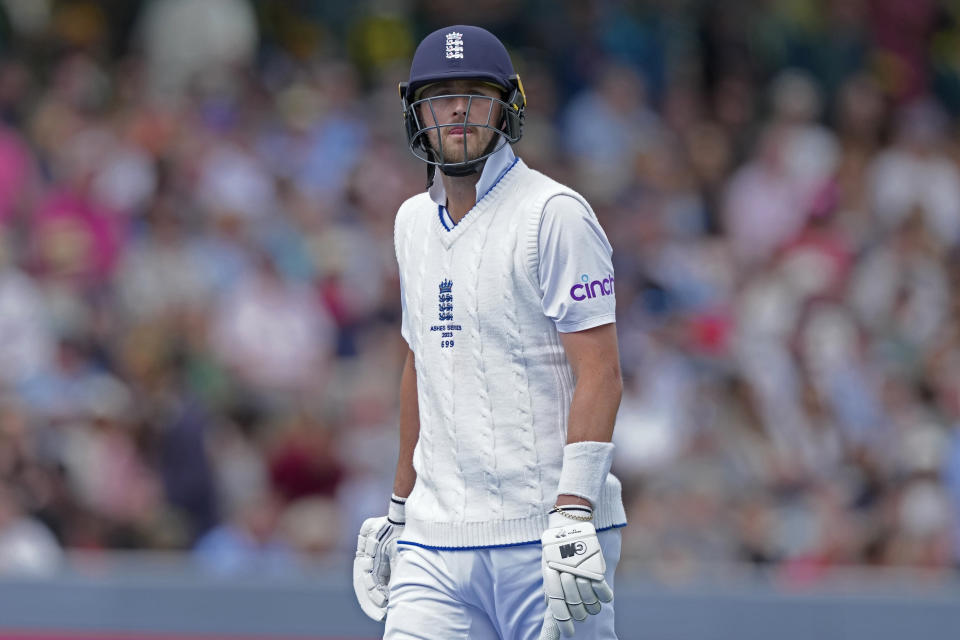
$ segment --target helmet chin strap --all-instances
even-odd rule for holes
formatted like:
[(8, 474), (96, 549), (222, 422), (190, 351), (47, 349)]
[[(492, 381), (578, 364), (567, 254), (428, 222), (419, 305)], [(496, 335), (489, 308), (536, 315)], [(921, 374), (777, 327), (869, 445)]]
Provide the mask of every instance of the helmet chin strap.
[(461, 177), (471, 175), (481, 171), (486, 161), (486, 157), (484, 159), (453, 167), (445, 167), (443, 164), (439, 165), (440, 171), (445, 175), (453, 177)]
[[(483, 158), (469, 163), (452, 167), (446, 167), (442, 164), (427, 164), (427, 181), (426, 188), (428, 189), (433, 185), (437, 168), (445, 175), (451, 177), (462, 177), (481, 172), (487, 158)], [(435, 156), (437, 154), (430, 152)]]

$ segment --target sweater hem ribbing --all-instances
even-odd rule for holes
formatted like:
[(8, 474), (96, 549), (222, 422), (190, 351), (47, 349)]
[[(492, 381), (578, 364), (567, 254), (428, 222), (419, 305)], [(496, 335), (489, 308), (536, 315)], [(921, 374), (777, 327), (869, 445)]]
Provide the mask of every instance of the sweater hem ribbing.
[[(521, 542), (498, 545), (484, 545), (469, 547), (450, 547), (434, 546), (418, 543), (403, 539), (398, 539), (396, 544), (401, 545), (412, 546), (434, 551), (467, 551), (489, 549), (494, 549), (509, 548), (521, 546), (539, 545), (543, 542), (539, 539)], [(606, 527), (596, 528), (597, 534), (615, 529), (627, 527), (627, 522), (623, 522)]]
[[(520, 545), (540, 540), (542, 534), (548, 527), (548, 515), (545, 508), (544, 513), (521, 519), (455, 523), (447, 522), (431, 522), (410, 517), (408, 513), (402, 542), (427, 547), (458, 549)], [(620, 494), (619, 482), (611, 483), (609, 475), (605, 484), (600, 502), (594, 512), (594, 523), (598, 530), (624, 526), (627, 520)]]

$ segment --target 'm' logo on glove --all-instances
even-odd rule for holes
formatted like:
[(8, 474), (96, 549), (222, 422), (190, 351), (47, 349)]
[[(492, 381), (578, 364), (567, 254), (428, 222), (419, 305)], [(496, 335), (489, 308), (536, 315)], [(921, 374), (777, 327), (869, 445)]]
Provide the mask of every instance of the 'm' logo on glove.
[(578, 541), (574, 543), (560, 545), (559, 548), (561, 558), (568, 558), (577, 555), (581, 555), (585, 553), (586, 549), (586, 545), (582, 541)]

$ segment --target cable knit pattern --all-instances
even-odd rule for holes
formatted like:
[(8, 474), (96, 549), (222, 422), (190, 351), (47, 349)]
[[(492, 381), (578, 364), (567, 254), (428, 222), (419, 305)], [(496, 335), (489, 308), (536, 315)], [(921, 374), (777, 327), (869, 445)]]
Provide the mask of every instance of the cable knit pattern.
[[(505, 315), (507, 334), (510, 344), (510, 373), (515, 391), (515, 404), (519, 420), (523, 425), (532, 422), (533, 409), (527, 372), (527, 364), (517, 307), (520, 299), (512, 294), (512, 280), (516, 272), (504, 271), (502, 275), (502, 307)], [(537, 448), (537, 437), (534, 428), (521, 431), (519, 442), (525, 464), (524, 476), (528, 487), (541, 504), (548, 500), (543, 483), (543, 477), (540, 467), (540, 458)], [(506, 265), (515, 260), (518, 247), (523, 247), (519, 233), (519, 229), (523, 216), (515, 215), (511, 217), (507, 235), (508, 240), (501, 244), (504, 252), (503, 260)], [(524, 262), (520, 262), (519, 267), (524, 268)]]
[[(398, 264), (406, 263), (408, 256), (414, 255), (414, 242), (417, 237), (417, 224), (403, 224), (404, 218), (402, 208), (395, 221), (395, 245), (397, 249)], [(434, 442), (431, 429), (421, 429), (414, 457), (414, 465), (418, 468), (431, 468), (434, 455)], [(416, 371), (418, 394), (418, 404), (421, 424), (429, 424), (433, 422), (432, 414), (435, 404), (425, 397), (430, 390), (421, 367), (417, 366)], [(412, 319), (411, 327), (419, 327), (423, 322), (423, 307), (424, 301), (421, 288), (411, 285), (404, 292), (407, 298), (406, 308)], [(422, 350), (422, 334), (414, 328), (410, 328), (410, 337), (412, 342), (409, 346), (415, 355)], [(419, 262), (419, 268), (417, 272), (417, 282), (422, 282), (425, 274), (426, 262)], [(426, 474), (423, 479), (427, 495), (435, 495), (430, 486), (430, 477)], [(421, 252), (427, 250), (429, 242), (425, 235), (419, 236), (423, 242)], [(397, 240), (405, 225), (405, 232), (402, 245)], [(402, 254), (399, 248), (404, 247)]]
[[(405, 541), (437, 548), (469, 548), (536, 542), (547, 525), (546, 513), (555, 499), (566, 437), (566, 420), (572, 393), (572, 377), (555, 325), (543, 312), (537, 274), (530, 254), (538, 252), (536, 237), (544, 204), (555, 194), (578, 195), (518, 161), (450, 232), (443, 228), (435, 205), (425, 193), (410, 199), (399, 209), (397, 223), (397, 254), (404, 286), (407, 336), (416, 357), (421, 433), (414, 461), (418, 479), (406, 505)], [(599, 529), (625, 523), (618, 479), (609, 474), (595, 510), (595, 524)], [(439, 304), (453, 306), (436, 314), (439, 283), (451, 283)]]
[(483, 355), (483, 342), (479, 312), (480, 304), (478, 294), (483, 264), (483, 257), (489, 235), (490, 219), (496, 216), (491, 212), (476, 232), (480, 235), (480, 239), (470, 243), (473, 253), (469, 261), (474, 267), (474, 279), (468, 291), (467, 309), (469, 314), (470, 342), (474, 363), (475, 390), (478, 395), (478, 404), (479, 408), (477, 425), (486, 435), (491, 445), (484, 450), (484, 476), (487, 492), (486, 504), (492, 519), (501, 519), (503, 514), (503, 499), (499, 484), (499, 477), (497, 473), (496, 446), (497, 437), (489, 388), (487, 363)]

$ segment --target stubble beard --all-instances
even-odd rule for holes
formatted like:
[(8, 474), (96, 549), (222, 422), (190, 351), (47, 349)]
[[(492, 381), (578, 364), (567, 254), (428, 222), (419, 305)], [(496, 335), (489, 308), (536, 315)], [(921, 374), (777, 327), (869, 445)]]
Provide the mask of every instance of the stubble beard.
[[(444, 163), (451, 164), (468, 162), (476, 159), (485, 153), (492, 139), (497, 134), (478, 126), (473, 133), (467, 135), (466, 146), (466, 154), (464, 154), (464, 140), (454, 141), (446, 138), (442, 147), (442, 158)], [(439, 150), (439, 146), (430, 141), (435, 150)]]

